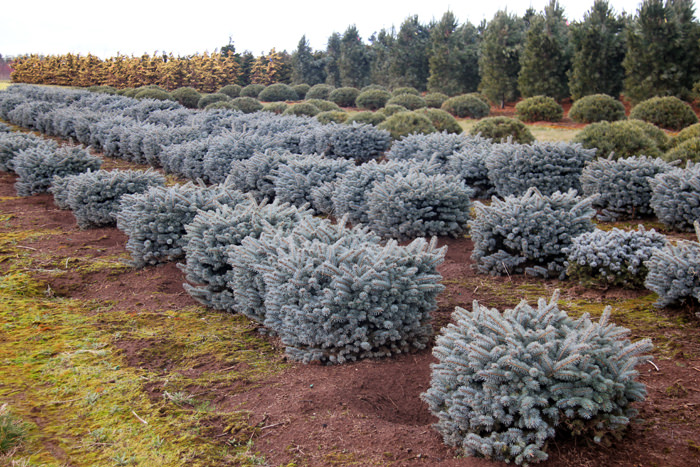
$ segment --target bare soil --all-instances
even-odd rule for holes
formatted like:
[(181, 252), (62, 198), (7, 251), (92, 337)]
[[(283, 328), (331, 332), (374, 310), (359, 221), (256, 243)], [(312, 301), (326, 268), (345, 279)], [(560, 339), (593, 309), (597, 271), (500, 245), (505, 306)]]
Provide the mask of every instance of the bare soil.
[[(439, 434), (431, 426), (436, 420), (419, 397), (430, 384), (430, 364), (435, 361), (429, 349), (418, 353), (336, 366), (306, 365), (292, 362), (289, 369), (258, 385), (239, 381), (195, 389), (209, 391), (218, 410), (249, 410), (252, 414), (251, 423), (263, 426), (253, 442), (270, 465), (305, 465), (486, 466), (502, 464), (482, 459), (456, 457), (456, 451), (444, 445)], [(639, 405), (641, 421), (631, 425), (624, 438), (607, 446), (563, 436), (548, 444), (550, 459), (540, 465), (553, 467), (576, 466), (700, 466), (700, 332), (696, 322), (680, 331), (661, 328), (634, 337), (668, 338), (665, 333), (673, 332), (673, 352), (657, 356), (655, 363), (640, 367), (640, 379), (648, 386), (648, 399)], [(197, 304), (182, 288), (183, 274), (173, 263), (138, 269), (125, 268), (57, 275), (46, 272), (61, 266), (48, 262), (34, 272), (56, 295), (111, 303), (114, 308), (134, 313), (164, 309), (180, 309)], [(470, 258), (472, 244), (469, 238), (440, 240), (449, 247), (447, 257), (441, 268), (446, 286), (434, 316), (435, 333), (448, 322), (454, 306), (470, 307), (473, 300), (501, 309), (514, 306), (529, 287), (538, 292), (563, 288), (566, 296), (601, 304), (607, 300), (633, 298), (649, 294), (645, 291), (595, 290), (556, 281), (536, 281), (522, 277), (487, 277), (475, 272)], [(115, 228), (80, 230), (71, 212), (56, 209), (50, 194), (7, 200), (0, 204), (0, 216), (17, 229), (51, 229), (63, 233), (39, 238), (26, 247), (40, 260), (50, 251), (64, 250), (77, 260), (87, 257), (115, 261), (126, 256), (126, 236)], [(127, 364), (157, 371), (170, 364), (149, 354), (149, 340), (117, 340)], [(16, 197), (13, 174), (0, 173), (0, 197)], [(204, 357), (189, 370), (194, 375), (203, 371), (224, 370), (220, 362)], [(223, 429), (215, 420), (203, 436), (218, 437)], [(661, 315), (672, 318), (689, 314), (689, 310), (660, 310)], [(159, 388), (143, 386), (154, 399), (163, 398)]]

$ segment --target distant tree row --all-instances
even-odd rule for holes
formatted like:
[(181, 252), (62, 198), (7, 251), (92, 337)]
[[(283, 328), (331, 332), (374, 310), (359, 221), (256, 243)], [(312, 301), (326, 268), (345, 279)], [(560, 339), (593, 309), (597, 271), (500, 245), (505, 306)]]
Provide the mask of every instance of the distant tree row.
[(375, 83), (390, 88), (410, 86), (422, 91), (440, 92), (450, 95), (481, 91), (494, 103), (503, 105), (520, 97), (547, 95), (558, 100), (602, 93), (617, 97), (622, 93), (634, 103), (654, 96), (672, 95), (691, 100), (693, 85), (700, 80), (700, 23), (695, 19), (693, 0), (644, 0), (634, 15), (616, 14), (606, 0), (596, 0), (581, 22), (569, 23), (557, 0), (551, 0), (542, 13), (529, 9), (522, 17), (503, 11), (497, 12), (491, 21), (476, 26), (468, 22), (461, 24), (452, 12), (445, 13), (439, 21), (421, 25), (416, 15), (406, 18), (396, 32), (395, 27), (373, 34), (365, 44), (353, 24), (343, 34), (333, 33), (328, 40), (326, 50), (313, 51), (304, 35), (293, 53), (271, 51), (257, 58), (249, 52), (237, 53), (231, 42), (218, 53), (181, 57), (165, 56), (117, 57), (102, 61), (93, 56), (22, 57), (15, 61), (14, 81), (83, 85), (106, 84), (118, 87), (134, 87), (145, 84), (158, 84), (169, 89), (188, 85), (208, 93), (224, 84), (319, 83), (360, 88)]

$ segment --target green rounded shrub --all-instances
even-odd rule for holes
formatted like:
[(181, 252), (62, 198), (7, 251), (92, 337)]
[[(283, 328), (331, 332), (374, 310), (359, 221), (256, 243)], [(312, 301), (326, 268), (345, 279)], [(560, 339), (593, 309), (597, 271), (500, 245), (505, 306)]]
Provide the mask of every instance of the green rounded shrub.
[(288, 104), (284, 102), (270, 102), (263, 105), (262, 111), (271, 112), (277, 114), (281, 114), (288, 108)]
[(284, 115), (307, 116), (313, 117), (317, 115), (320, 111), (316, 106), (308, 102), (300, 102), (291, 105), (284, 111)]
[(241, 89), (239, 97), (249, 97), (257, 99), (258, 96), (263, 89), (265, 89), (265, 86), (261, 84), (249, 84)]
[(480, 135), (485, 138), (489, 138), (495, 142), (504, 142), (510, 139), (515, 143), (526, 144), (532, 143), (535, 139), (532, 134), (522, 121), (508, 117), (498, 116), (483, 119), (476, 123), (470, 130), (470, 135)]
[(328, 100), (331, 92), (335, 89), (333, 86), (326, 84), (317, 84), (311, 87), (310, 87), (306, 94), (305, 99), (308, 100), (313, 99), (317, 99)]
[(355, 103), (358, 108), (369, 110), (376, 110), (384, 107), (392, 96), (388, 91), (377, 89), (371, 89), (366, 91), (363, 91), (358, 95)]
[(488, 116), (490, 110), (490, 106), (474, 95), (465, 95), (467, 94), (453, 97), (448, 99), (442, 104), (441, 109), (459, 118), (473, 118), (478, 119)]
[(471, 92), (464, 95), (475, 97), (480, 100), (486, 104), (490, 106), (490, 102), (488, 98), (483, 94), (479, 92)]
[(214, 110), (223, 109), (234, 110), (238, 110), (238, 109), (234, 103), (230, 100), (228, 101), (218, 101), (207, 105), (204, 109), (205, 110)]
[(280, 83), (276, 83), (268, 86), (258, 94), (258, 100), (265, 102), (279, 102), (294, 101), (298, 100), (298, 96), (292, 87), (286, 84)]
[(684, 162), (689, 161), (696, 163), (700, 162), (700, 137), (694, 137), (686, 140), (670, 150), (663, 157), (668, 161), (674, 161), (679, 160)]
[(382, 85), (376, 84), (372, 84), (365, 86), (359, 90), (362, 92), (370, 90), (378, 90), (385, 91), (389, 92), (388, 88)]
[(418, 90), (413, 87), (407, 86), (403, 86), (405, 87), (399, 87), (392, 90), (392, 94), (394, 97), (396, 96), (408, 94), (413, 95), (419, 96), (421, 94)]
[(235, 84), (230, 84), (224, 86), (216, 92), (224, 94), (232, 98), (240, 97), (242, 89), (243, 88), (239, 85)]
[(240, 111), (244, 113), (253, 113), (262, 110), (263, 106), (257, 99), (250, 97), (242, 96), (237, 98), (236, 98), (231, 101), (235, 109)]
[(193, 109), (198, 107), (199, 100), (202, 98), (202, 94), (195, 89), (191, 87), (182, 87), (172, 91), (171, 95), (175, 100), (185, 107)]
[(409, 93), (405, 93), (396, 95), (387, 101), (386, 105), (400, 105), (410, 110), (415, 110), (426, 107), (426, 103), (424, 99), (418, 95)]
[(643, 126), (629, 120), (625, 121), (609, 122), (605, 121), (589, 124), (573, 138), (573, 142), (581, 143), (586, 148), (596, 148), (598, 157), (607, 157), (614, 152), (614, 158), (619, 158), (643, 155), (651, 157), (660, 157), (662, 153), (655, 139), (644, 130)]
[(618, 100), (606, 94), (596, 94), (583, 97), (575, 101), (569, 111), (568, 116), (574, 121), (580, 123), (592, 123), (602, 121), (613, 121), (624, 120), (626, 117), (624, 105)]
[(385, 121), (387, 117), (383, 114), (378, 112), (363, 111), (352, 114), (348, 117), (345, 123), (351, 124), (353, 122), (370, 124), (376, 126)]
[(449, 98), (446, 94), (438, 92), (430, 92), (432, 93), (427, 93), (424, 97), (425, 102), (427, 107), (432, 108), (441, 108), (442, 104)]
[(338, 111), (343, 110), (336, 104), (328, 100), (320, 99), (307, 99), (306, 102), (311, 104), (317, 107), (321, 112), (330, 111)]
[(144, 89), (136, 93), (134, 97), (137, 99), (142, 99), (167, 100), (174, 100), (170, 93), (166, 91), (158, 89)]
[(679, 132), (676, 136), (671, 139), (670, 143), (672, 147), (674, 147), (690, 139), (700, 137), (700, 123), (696, 123), (685, 128)]
[(563, 117), (563, 109), (561, 105), (556, 102), (553, 98), (546, 96), (535, 96), (523, 100), (516, 104), (515, 108), (516, 112), (516, 117), (524, 121), (529, 122), (544, 121), (555, 122), (560, 121)]
[(305, 83), (301, 83), (303, 84), (297, 84), (292, 86), (298, 97), (298, 98), (302, 100), (305, 99), (307, 94), (310, 89), (311, 86)]
[(392, 115), (376, 127), (390, 132), (393, 139), (398, 139), (404, 136), (415, 133), (420, 134), (428, 134), (438, 131), (426, 115), (417, 112), (402, 112)]
[(653, 140), (662, 152), (666, 151), (670, 146), (670, 139), (664, 131), (651, 123), (637, 119), (628, 119), (628, 122), (638, 127), (649, 137)]
[(117, 91), (117, 95), (120, 95), (125, 97), (129, 97), (133, 98), (137, 91), (137, 90), (133, 88), (128, 87), (126, 88), (122, 88)]
[(356, 99), (360, 92), (357, 88), (351, 87), (342, 87), (333, 90), (329, 95), (328, 100), (332, 101), (341, 107), (354, 107)]
[(378, 110), (377, 111), (377, 112), (382, 114), (386, 117), (388, 117), (396, 113), (408, 111), (408, 109), (407, 108), (400, 105), (390, 104)]
[(229, 101), (230, 97), (225, 94), (219, 93), (214, 93), (210, 94), (206, 94), (202, 96), (198, 102), (197, 107), (201, 109), (205, 108), (209, 105), (216, 102), (222, 102)]
[(653, 124), (662, 128), (678, 131), (686, 127), (698, 122), (698, 117), (689, 105), (676, 97), (670, 96), (664, 97), (655, 97), (641, 102), (634, 107), (630, 113), (630, 118), (642, 120)]
[(118, 94), (118, 90), (115, 87), (106, 85), (102, 85), (98, 86), (91, 86), (87, 88), (88, 91), (98, 93), (102, 93), (107, 94), (114, 95)]
[(428, 108), (424, 109), (420, 109), (418, 112), (422, 113), (428, 117), (439, 133), (440, 132), (444, 132), (456, 134), (462, 133), (463, 129), (452, 115), (444, 110), (432, 108)]
[(344, 123), (348, 119), (348, 115), (345, 111), (339, 110), (334, 111), (327, 111), (321, 112), (316, 115), (316, 119), (323, 124), (338, 123)]

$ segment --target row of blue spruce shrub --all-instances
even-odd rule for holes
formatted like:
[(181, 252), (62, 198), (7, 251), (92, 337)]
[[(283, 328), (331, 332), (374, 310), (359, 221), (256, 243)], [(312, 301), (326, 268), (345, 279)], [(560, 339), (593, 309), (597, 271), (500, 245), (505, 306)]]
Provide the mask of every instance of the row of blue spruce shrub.
[(674, 169), (671, 165), (659, 158), (642, 156), (634, 156), (627, 158), (614, 159), (612, 154), (607, 158), (599, 158), (587, 164), (581, 175), (581, 182), (583, 193), (587, 196), (598, 195), (594, 202), (594, 206), (601, 209), (596, 218), (605, 221), (612, 221), (625, 218), (639, 218), (654, 214), (650, 203), (652, 196), (652, 186), (650, 182), (656, 175), (666, 173)]
[(658, 299), (655, 305), (660, 307), (685, 303), (697, 305), (700, 301), (700, 225), (697, 221), (693, 224), (698, 242), (689, 240), (678, 240), (674, 242), (669, 242), (664, 248), (657, 250), (645, 264), (649, 271), (644, 286), (658, 295)]
[(383, 246), (375, 234), (363, 227), (346, 228), (345, 218), (335, 225), (327, 220), (306, 216), (288, 233), (268, 225), (259, 238), (251, 236), (229, 249), (229, 259), (234, 268), (233, 280), (231, 284), (239, 311), (261, 322), (287, 346), (287, 353), (294, 359), (306, 362), (342, 363), (360, 358), (381, 357), (425, 348), (431, 336), (430, 313), (437, 306), (436, 297), (443, 288), (437, 266), (444, 259), (445, 247), (436, 249), (436, 242), (420, 238), (403, 247), (391, 240)]
[(548, 459), (547, 442), (562, 432), (585, 434), (598, 444), (609, 435), (618, 435), (638, 415), (631, 403), (644, 400), (647, 394), (644, 384), (636, 380), (639, 374), (637, 366), (650, 360), (652, 345), (649, 339), (632, 342), (628, 339), (629, 330), (609, 322), (611, 308), (607, 307), (597, 323), (586, 314), (575, 320), (558, 307), (559, 294), (557, 290), (548, 303), (541, 298), (535, 308), (523, 301), (514, 308), (499, 312), (474, 302), (472, 312), (458, 307), (453, 312), (453, 323), (445, 327), (437, 338), (433, 353), (439, 362), (432, 364), (431, 387), (421, 396), (438, 420), (436, 427), (445, 442), (467, 456), (478, 456), (525, 465)]
[(146, 171), (134, 170), (118, 170), (108, 171), (104, 170), (90, 171), (80, 174), (63, 177), (56, 176), (50, 189), (59, 207), (66, 207), (72, 210), (78, 225), (82, 229), (116, 225), (116, 219), (122, 196), (132, 194), (144, 192), (153, 186), (165, 186), (165, 180), (163, 176), (150, 169)]
[(18, 177), (15, 186), (18, 196), (29, 196), (48, 192), (52, 184), (54, 176), (63, 177), (83, 173), (89, 170), (94, 171), (99, 170), (102, 164), (102, 159), (92, 155), (85, 148), (65, 146), (58, 148), (53, 148), (43, 145), (21, 150), (13, 160), (14, 170)]
[(675, 168), (665, 173), (659, 174), (649, 181), (653, 189), (650, 204), (659, 220), (666, 225), (681, 231), (691, 231), (695, 221), (700, 220), (700, 164), (688, 162), (685, 168)]
[(595, 211), (592, 207), (593, 197), (581, 198), (574, 189), (564, 193), (556, 192), (549, 196), (542, 194), (536, 187), (531, 187), (523, 196), (507, 196), (501, 199), (494, 196), (489, 206), (477, 201), (474, 205), (475, 216), (468, 224), (474, 245), (472, 256), (480, 272), (495, 275), (518, 273), (525, 273), (540, 277), (555, 277), (564, 278), (566, 270), (565, 266), (566, 256), (564, 249), (570, 246), (574, 237), (594, 229), (592, 221)]
[(38, 137), (30, 133), (14, 132), (2, 132), (0, 135), (0, 171), (7, 172), (14, 172), (14, 160), (20, 151), (32, 148), (45, 148), (45, 151), (54, 150), (59, 146), (56, 142)]
[(591, 232), (587, 232), (573, 238), (571, 246), (564, 248), (563, 252), (567, 255), (566, 267), (568, 276), (578, 281), (585, 286), (619, 286), (629, 288), (638, 288), (643, 287), (648, 271), (645, 263), (660, 249), (666, 245), (666, 237), (654, 230), (646, 231), (643, 226), (639, 225), (637, 230), (626, 231), (615, 228), (609, 231), (605, 231), (597, 229)]
[(118, 228), (128, 236), (126, 247), (131, 256), (131, 266), (138, 267), (182, 259), (185, 255), (185, 228), (199, 212), (214, 210), (224, 205), (233, 206), (247, 202), (248, 197), (241, 192), (233, 189), (228, 184), (214, 185), (209, 187), (187, 183), (169, 187), (155, 186), (142, 193), (125, 195), (121, 198), (119, 210), (116, 216)]

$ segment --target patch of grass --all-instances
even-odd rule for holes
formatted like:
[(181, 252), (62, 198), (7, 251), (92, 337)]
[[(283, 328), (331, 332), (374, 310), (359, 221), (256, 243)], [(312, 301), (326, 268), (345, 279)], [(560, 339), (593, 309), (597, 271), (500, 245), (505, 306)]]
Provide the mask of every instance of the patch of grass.
[[(538, 141), (565, 142), (570, 142), (580, 131), (580, 129), (575, 129), (553, 125), (549, 126), (539, 125), (530, 125), (526, 124), (526, 126)], [(473, 119), (456, 119), (466, 135), (478, 121)]]
[(26, 425), (22, 421), (12, 414), (7, 403), (0, 405), (0, 456), (10, 456), (14, 450), (18, 448), (26, 436)]

